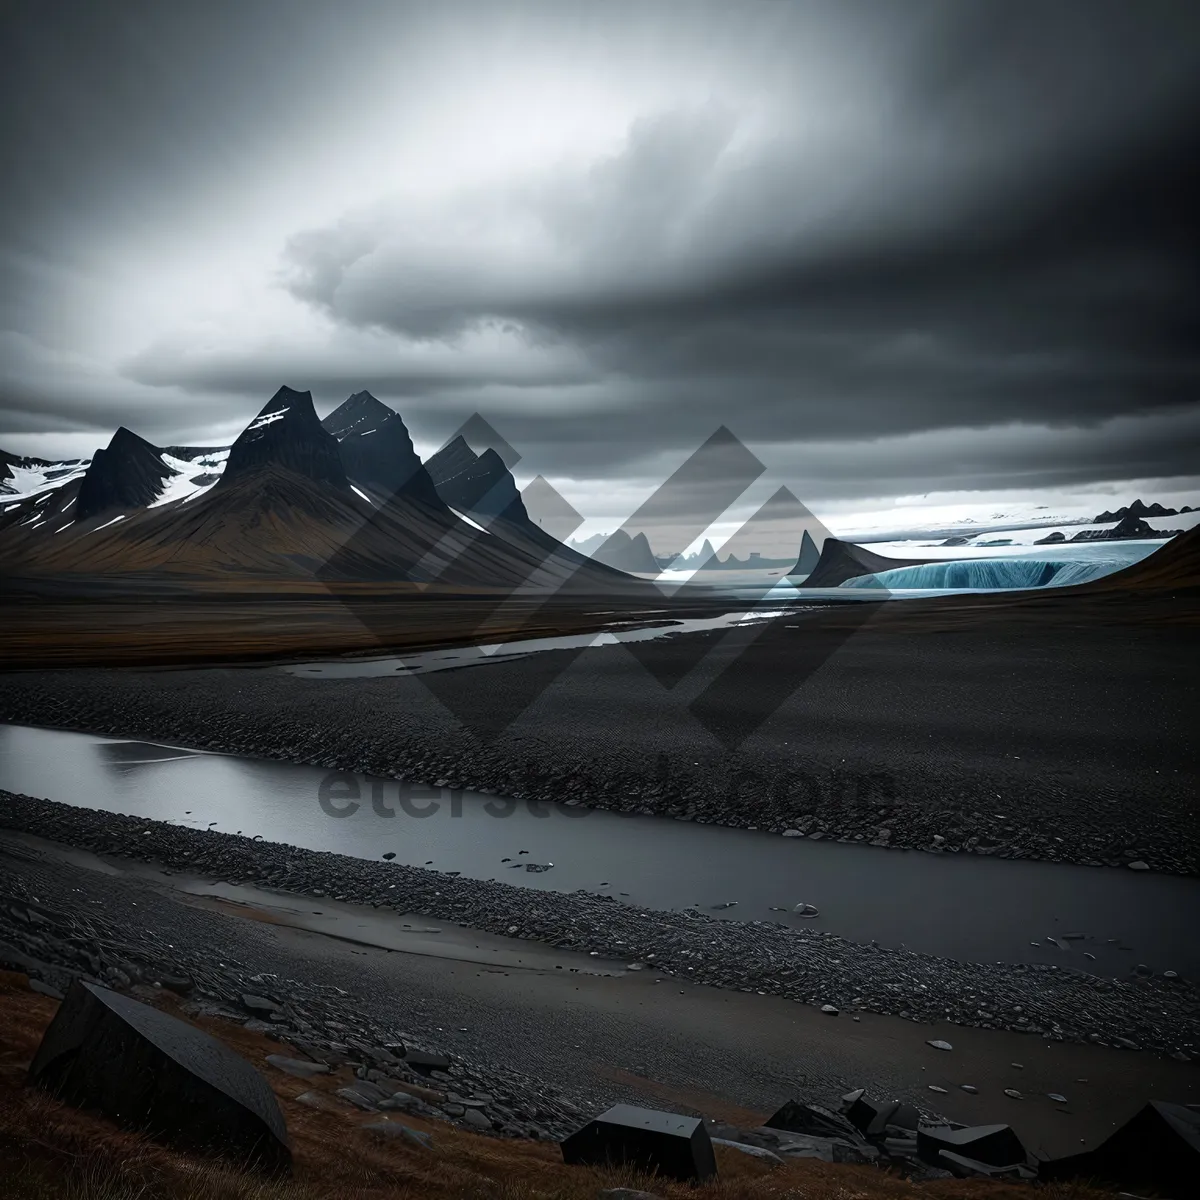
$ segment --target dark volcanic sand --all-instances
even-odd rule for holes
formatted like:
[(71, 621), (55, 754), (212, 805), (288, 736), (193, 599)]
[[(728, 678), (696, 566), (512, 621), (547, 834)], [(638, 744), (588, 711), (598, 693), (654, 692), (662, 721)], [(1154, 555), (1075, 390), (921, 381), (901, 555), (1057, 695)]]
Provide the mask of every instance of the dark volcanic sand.
[(1115, 866), (1139, 861), (1156, 870), (1200, 874), (1196, 725), (1200, 632), (1188, 625), (999, 621), (973, 629), (905, 630), (899, 620), (871, 617), (850, 637), (809, 616), (794, 616), (738, 633), (686, 635), (637, 645), (542, 653), (504, 662), (407, 678), (306, 679), (275, 667), (148, 671), (106, 670), (14, 673), (0, 678), (0, 717), (7, 720), (268, 757), (530, 798), (654, 812), (689, 819), (956, 853), (994, 854)]
[[(925, 1025), (865, 1012), (858, 1023), (774, 996), (695, 986), (650, 970), (610, 978), (572, 972), (568, 965), (590, 960), (511, 940), (532, 962), (491, 968), (450, 955), (400, 953), (205, 910), (163, 886), (132, 876), (123, 862), (92, 863), (115, 873), (102, 875), (56, 847), (0, 840), (0, 959), (7, 941), (60, 966), (76, 965), (74, 956), (104, 944), (107, 961), (139, 966), (148, 980), (163, 970), (191, 972), (204, 992), (237, 1009), (239, 992), (268, 989), (305, 1017), (308, 1038), (381, 1042), (405, 1032), (421, 1044), (449, 1051), (480, 1087), (530, 1115), (540, 1128), (561, 1131), (578, 1123), (562, 1091), (592, 1111), (620, 1099), (752, 1124), (792, 1096), (828, 1103), (853, 1084), (864, 1084), (963, 1122), (1009, 1121), (1033, 1149), (1057, 1155), (1094, 1143), (1151, 1097), (1194, 1102), (1200, 1078), (1195, 1066), (1131, 1052), (943, 1024)], [(448, 926), (457, 947), (489, 938)], [(70, 948), (54, 934), (63, 922), (75, 924)], [(929, 1038), (947, 1038), (955, 1048), (947, 1054), (925, 1044)], [(1003, 1088), (1018, 1088), (1025, 1099), (1006, 1098)], [(1069, 1103), (1053, 1103), (1047, 1092), (1063, 1092)], [(295, 1016), (279, 1028), (295, 1037)], [(306, 897), (302, 902), (321, 909), (329, 902)], [(962, 1082), (979, 1088), (978, 1096), (961, 1092)], [(373, 922), (384, 915), (358, 909)]]

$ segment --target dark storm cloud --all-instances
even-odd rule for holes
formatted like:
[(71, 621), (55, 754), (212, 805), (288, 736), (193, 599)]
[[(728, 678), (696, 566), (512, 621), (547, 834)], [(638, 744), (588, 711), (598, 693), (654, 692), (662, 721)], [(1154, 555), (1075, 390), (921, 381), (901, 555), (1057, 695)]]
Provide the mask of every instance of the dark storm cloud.
[[(911, 175), (893, 152), (856, 202), (859, 212), (834, 212), (817, 231), (787, 229), (786, 196), (804, 195), (803, 164), (775, 158), (779, 145), (768, 147), (748, 178), (734, 178), (712, 213), (702, 213), (693, 254), (681, 261), (659, 248), (671, 221), (659, 203), (646, 215), (646, 200), (665, 188), (722, 183), (718, 138), (700, 155), (694, 124), (663, 122), (630, 145), (609, 210), (580, 215), (636, 214), (641, 225), (615, 220), (569, 261), (591, 275), (540, 262), (536, 246), (528, 272), (469, 243), (430, 266), (417, 248), (355, 224), (299, 235), (289, 246), (295, 293), (352, 325), (385, 327), (410, 336), (451, 338), (478, 323), (505, 320), (581, 348), (600, 377), (637, 381), (669, 401), (689, 395), (717, 419), (734, 401), (750, 436), (880, 434), (1017, 420), (1074, 422), (1191, 403), (1200, 376), (1196, 161), (1200, 160), (1200, 95), (1194, 87), (1177, 96), (1178, 109), (1150, 107), (1137, 125), (1127, 120), (1122, 140), (1078, 155), (1070, 143), (1025, 158), (1011, 130), (996, 129), (997, 140), (1012, 143), (1003, 172), (989, 166), (992, 187), (973, 186), (970, 177)], [(774, 213), (777, 236), (764, 245), (727, 216), (738, 205)], [(770, 203), (736, 194), (739, 188), (770, 188)], [(552, 198), (541, 210), (547, 224), (561, 211)]]
[[(26, 168), (0, 201), (0, 326), (54, 342), (53, 264), (83, 261), (97, 226), (160, 222), (184, 192), (220, 197), (220, 180), (250, 172), (270, 205), (272, 166), (361, 77), (372, 44), (395, 44), (396, 65), (371, 79), (380, 96), (392, 80), (459, 70), (464, 95), (481, 83), (446, 47), (476, 44), (521, 82), (521, 56), (541, 49), (622, 89), (626, 59), (650, 45), (665, 83), (653, 106), (631, 121), (623, 148), (459, 186), (424, 197), (365, 184), (340, 219), (276, 228), (283, 287), (331, 330), (321, 337), (249, 328), (236, 344), (151, 336), (119, 362), (123, 378), (94, 381), (83, 366), (8, 371), (7, 428), (68, 426), (89, 419), (113, 425), (131, 409), (159, 429), (199, 396), (221, 422), (253, 409), (282, 381), (311, 388), (326, 407), (364, 385), (398, 406), (416, 430), (438, 439), (478, 409), (544, 473), (611, 479), (690, 451), (722, 423), (776, 464), (831, 494), (1063, 484), (1188, 474), (1200, 362), (1200, 178), (1200, 8), (1189, 2), (1083, 0), (1029, 5), (914, 0), (907, 5), (825, 3), (699, 7), (683, 22), (674, 6), (517, 6), (503, 16), (485, 6), (426, 44), (436, 9), (421, 5), (285, 10), (271, 4), (212, 6), (125, 5), (111, 22), (74, 6), (24, 6), (4, 131)], [(731, 82), (706, 99), (684, 91), (694, 69)], [(417, 90), (397, 111), (411, 123), (434, 119)]]

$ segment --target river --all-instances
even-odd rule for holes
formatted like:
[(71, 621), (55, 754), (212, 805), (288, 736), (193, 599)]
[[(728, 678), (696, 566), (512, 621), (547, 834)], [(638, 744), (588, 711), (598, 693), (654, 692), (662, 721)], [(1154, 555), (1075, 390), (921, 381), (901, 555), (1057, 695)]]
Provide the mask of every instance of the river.
[[(1200, 946), (1190, 914), (1200, 913), (1200, 880), (1105, 868), (906, 851), (779, 836), (662, 818), (520, 802), (499, 797), (414, 787), (303, 766), (25, 726), (0, 725), (0, 788), (72, 804), (378, 860), (386, 852), (402, 863), (546, 890), (604, 892), (637, 906), (664, 909), (695, 907), (719, 916), (813, 925), (841, 936), (970, 961), (1052, 963), (1120, 977), (1138, 963), (1191, 976), (1200, 975)], [(816, 918), (802, 918), (791, 911), (801, 901), (820, 910)]]

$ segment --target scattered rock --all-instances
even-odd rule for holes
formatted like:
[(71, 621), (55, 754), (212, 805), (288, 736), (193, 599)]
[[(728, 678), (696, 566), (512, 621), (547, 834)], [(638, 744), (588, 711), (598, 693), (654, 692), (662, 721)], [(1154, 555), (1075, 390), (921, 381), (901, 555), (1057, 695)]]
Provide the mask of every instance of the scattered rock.
[(386, 1138), (402, 1138), (413, 1142), (427, 1149), (433, 1149), (432, 1138), (431, 1134), (413, 1129), (401, 1123), (386, 1118), (382, 1118), (360, 1126), (364, 1131)]
[(946, 1152), (961, 1155), (975, 1161), (995, 1167), (1004, 1167), (1028, 1161), (1028, 1152), (1011, 1127), (1006, 1124), (995, 1124), (954, 1129), (949, 1126), (937, 1126), (925, 1124), (918, 1131), (918, 1154), (924, 1162), (937, 1166), (943, 1163)]
[(951, 1051), (953, 1048), (952, 1044), (946, 1041), (938, 1039), (940, 1040), (929, 1040), (926, 1044), (941, 1051)]
[(709, 1131), (700, 1119), (627, 1105), (616, 1105), (602, 1113), (562, 1141), (561, 1147), (564, 1163), (587, 1165), (614, 1165), (619, 1163), (683, 1182), (701, 1182), (716, 1176), (716, 1166)]
[(263, 1014), (272, 1014), (279, 1011), (280, 1005), (272, 1000), (261, 996), (249, 994), (242, 994), (241, 1001), (244, 1007), (251, 1012)]
[(76, 979), (47, 1029), (29, 1070), (30, 1083), (72, 1107), (95, 1110), (127, 1128), (146, 1131), (157, 1140), (200, 1152), (211, 1152), (216, 1141), (222, 1153), (275, 1170), (286, 1170), (291, 1162), (285, 1119), (267, 1082), (252, 1065), (221, 1042), (180, 1019), (105, 988)]
[(759, 1147), (736, 1141), (720, 1138), (711, 1138), (713, 1145), (720, 1145), (739, 1152), (771, 1163), (775, 1165), (782, 1165), (785, 1160), (773, 1151), (764, 1147)]
[[(792, 1099), (779, 1108), (765, 1123), (763, 1128), (823, 1137), (830, 1137), (854, 1140), (858, 1135), (855, 1126), (844, 1116), (819, 1106)], [(859, 1097), (852, 1093), (855, 1100)]]
[(377, 1110), (377, 1103), (353, 1087), (345, 1087), (337, 1090), (335, 1094), (344, 1101), (364, 1111), (373, 1112)]
[(297, 1059), (279, 1055), (272, 1054), (266, 1056), (266, 1060), (270, 1065), (287, 1074), (297, 1078), (306, 1079), (329, 1073), (330, 1068), (326, 1064)]
[(835, 1016), (839, 1015), (840, 1010), (834, 1005), (826, 1003), (822, 1005), (820, 1011), (825, 1014)]

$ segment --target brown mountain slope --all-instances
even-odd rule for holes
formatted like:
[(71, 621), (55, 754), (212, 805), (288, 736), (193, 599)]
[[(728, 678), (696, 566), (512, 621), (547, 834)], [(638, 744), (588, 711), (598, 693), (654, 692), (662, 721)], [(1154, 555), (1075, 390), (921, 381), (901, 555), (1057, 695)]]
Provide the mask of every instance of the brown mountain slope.
[(519, 587), (553, 591), (564, 586), (605, 591), (621, 586), (624, 578), (596, 570), (594, 579), (530, 546), (481, 532), (449, 513), (399, 494), (377, 507), (351, 490), (328, 485), (277, 466), (264, 466), (192, 500), (126, 514), (123, 519), (100, 528), (69, 526), (47, 537), (23, 526), (0, 533), (0, 570), (23, 579), (106, 579), (135, 587), (157, 580), (231, 584), (239, 580), (275, 580), (282, 584), (306, 580), (329, 588), (344, 582), (401, 582), (506, 592)]
[(1200, 525), (1170, 539), (1141, 561), (1113, 574), (1069, 590), (1077, 593), (1129, 588), (1140, 590), (1147, 589), (1189, 589), (1200, 588)]

